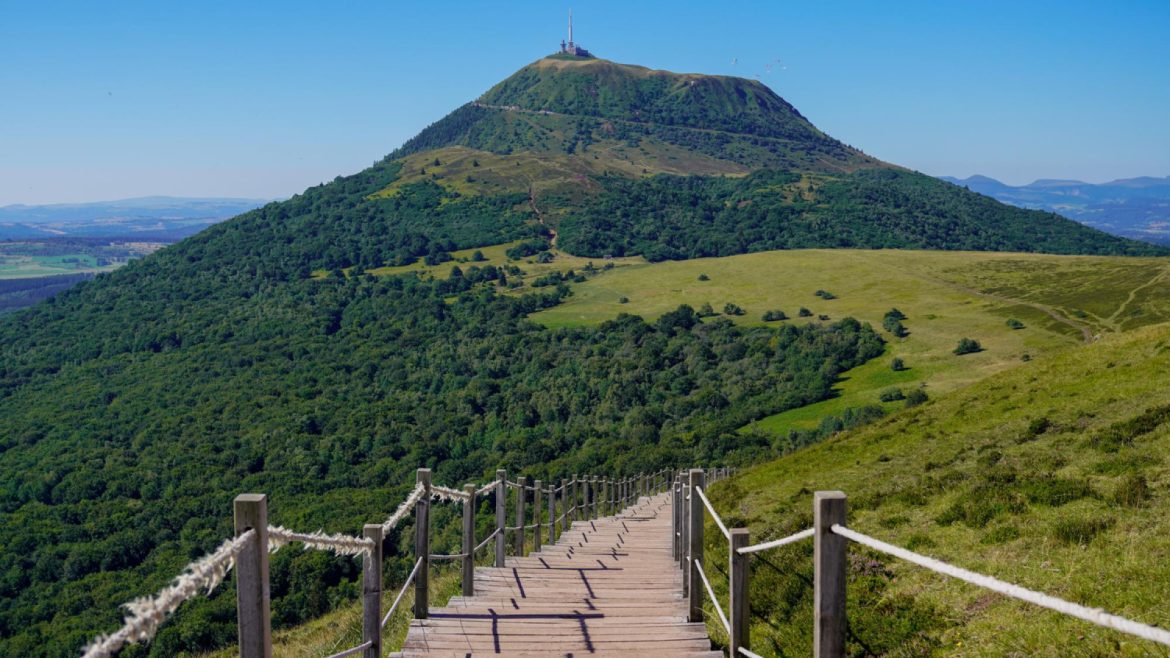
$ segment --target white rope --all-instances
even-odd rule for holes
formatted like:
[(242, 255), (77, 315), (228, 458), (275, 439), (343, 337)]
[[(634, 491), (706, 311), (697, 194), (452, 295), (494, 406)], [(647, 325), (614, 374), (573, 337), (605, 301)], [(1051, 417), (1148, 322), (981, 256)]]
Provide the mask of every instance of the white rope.
[(694, 561), (697, 570), (716, 611), (718, 614), (724, 627), (729, 634), (731, 632), (729, 620), (724, 613), (703, 569), (700, 560), (696, 559)]
[(236, 555), (257, 538), (255, 531), (250, 530), (235, 538), (226, 540), (213, 552), (188, 565), (172, 583), (154, 596), (140, 597), (123, 605), (130, 612), (124, 619), (124, 625), (112, 634), (99, 636), (83, 649), (83, 658), (107, 658), (127, 644), (148, 641), (153, 638), (162, 622), (185, 601), (197, 595), (200, 590), (210, 593), (224, 578), (234, 563)]
[(363, 651), (373, 645), (373, 641), (367, 641), (362, 644), (330, 656), (327, 658), (345, 658), (343, 657), (354, 655)]
[(489, 543), (491, 539), (495, 537), (501, 532), (498, 528), (488, 536), (478, 545), (473, 549), (472, 554), (476, 553)]
[(814, 536), (815, 531), (812, 527), (783, 538), (737, 549), (737, 553), (743, 555), (767, 550), (779, 547), (788, 544), (797, 542)]
[(706, 507), (724, 536), (730, 542), (730, 533), (719, 516), (715, 511), (713, 507), (705, 495), (701, 487), (696, 486), (695, 489), (698, 494), (700, 499)]
[(487, 483), (476, 490), (475, 495), (477, 497), (485, 494), (495, 489), (498, 484), (498, 479)]
[(289, 543), (296, 542), (304, 543), (306, 550), (312, 549), (329, 551), (339, 555), (357, 556), (366, 554), (374, 548), (373, 540), (363, 537), (357, 537), (341, 534), (326, 534), (320, 531), (312, 533), (300, 533), (278, 526), (269, 526), (269, 552), (275, 552)]
[(462, 501), (470, 498), (465, 492), (438, 485), (432, 485), (431, 490), (433, 495), (441, 499), (451, 501)]
[(1107, 613), (1100, 609), (1090, 608), (948, 564), (881, 541), (835, 524), (830, 528), (834, 533), (874, 549), (900, 558), (939, 573), (950, 576), (987, 589), (1099, 625), (1165, 645), (1170, 646), (1170, 631), (1162, 629)]
[(411, 493), (399, 506), (391, 516), (386, 521), (382, 523), (383, 535), (388, 534), (411, 510), (414, 506), (421, 498), (424, 492), (424, 487), (420, 482)]
[(763, 658), (763, 657), (741, 646), (738, 648), (738, 652), (750, 658)]
[(419, 557), (416, 562), (410, 574), (402, 586), (395, 600), (383, 618), (380, 624), (380, 628), (384, 628), (386, 624), (394, 613), (396, 609), (410, 585), (413, 581), (420, 567), (424, 561), (424, 557)]

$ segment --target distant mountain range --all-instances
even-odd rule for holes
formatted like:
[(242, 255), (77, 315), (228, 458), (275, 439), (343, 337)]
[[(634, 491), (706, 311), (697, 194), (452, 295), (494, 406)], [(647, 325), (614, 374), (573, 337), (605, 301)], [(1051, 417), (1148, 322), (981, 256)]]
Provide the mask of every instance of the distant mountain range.
[(1096, 184), (1073, 180), (1042, 179), (1023, 186), (1011, 186), (989, 177), (976, 175), (965, 179), (943, 176), (941, 179), (1018, 207), (1051, 211), (1095, 228), (1117, 235), (1170, 246), (1170, 178), (1141, 177)]
[(195, 198), (153, 196), (100, 202), (40, 205), (11, 205), (0, 207), (0, 239), (14, 240), (53, 237), (122, 237), (165, 242), (173, 242), (198, 232), (210, 225), (264, 205), (269, 200), (232, 198)]

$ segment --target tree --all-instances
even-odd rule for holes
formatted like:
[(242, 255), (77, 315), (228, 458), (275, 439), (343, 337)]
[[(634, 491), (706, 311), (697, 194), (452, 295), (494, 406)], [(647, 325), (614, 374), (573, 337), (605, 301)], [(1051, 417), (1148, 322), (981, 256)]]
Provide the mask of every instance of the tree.
[(960, 339), (956, 347), (952, 352), (956, 355), (963, 355), (982, 351), (982, 348), (979, 342), (973, 339), (964, 337), (965, 338)]
[(899, 357), (895, 357), (891, 363), (891, 370), (895, 372), (900, 372), (908, 369), (907, 368), (904, 363), (903, 359)]
[(483, 262), (487, 260), (481, 250), (476, 250), (471, 257), (471, 262)]
[(716, 311), (713, 308), (710, 303), (704, 303), (700, 308), (698, 312), (699, 317), (711, 317), (717, 315)]
[(764, 322), (780, 321), (788, 319), (787, 315), (781, 310), (769, 310), (764, 313), (762, 318)]
[(723, 313), (726, 315), (740, 316), (745, 315), (746, 311), (742, 308), (736, 304), (730, 302), (724, 305)]
[(880, 401), (885, 402), (892, 402), (902, 400), (906, 398), (906, 396), (901, 389), (894, 387), (882, 391), (879, 396)]
[(814, 314), (810, 310), (804, 307), (801, 307), (798, 312), (799, 317), (810, 317)]
[(914, 388), (906, 395), (905, 402), (906, 409), (907, 408), (918, 406), (926, 402), (929, 398), (926, 392), (921, 388)]

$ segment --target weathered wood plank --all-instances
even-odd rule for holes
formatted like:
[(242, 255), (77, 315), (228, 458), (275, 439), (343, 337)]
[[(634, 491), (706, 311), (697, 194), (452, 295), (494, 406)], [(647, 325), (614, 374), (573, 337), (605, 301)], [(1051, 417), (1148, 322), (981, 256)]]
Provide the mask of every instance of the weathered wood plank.
[(682, 658), (711, 658), (722, 654), (712, 651), (704, 624), (688, 623), (689, 603), (682, 593), (683, 576), (673, 555), (671, 494), (645, 497), (615, 516), (590, 520), (594, 501), (603, 497), (601, 483), (579, 477), (575, 486), (570, 482), (569, 497), (579, 491), (585, 498), (575, 519), (554, 544), (547, 544), (525, 557), (508, 558), (504, 566), (480, 567), (474, 573), (474, 596), (454, 596), (444, 608), (432, 609), (428, 618), (413, 621), (401, 657), (498, 655), (558, 658), (568, 654), (620, 658), (651, 655), (670, 655)]

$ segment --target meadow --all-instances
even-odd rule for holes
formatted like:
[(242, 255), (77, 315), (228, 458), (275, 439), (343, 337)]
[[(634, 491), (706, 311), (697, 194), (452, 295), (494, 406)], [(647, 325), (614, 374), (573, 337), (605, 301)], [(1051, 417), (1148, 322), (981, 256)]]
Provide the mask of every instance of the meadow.
[[(886, 313), (895, 307), (907, 317), (902, 323), (910, 333), (901, 339), (884, 330), (888, 354), (847, 373), (840, 384), (838, 397), (761, 420), (753, 427), (771, 433), (813, 428), (824, 418), (861, 405), (877, 404), (893, 410), (902, 403), (879, 401), (882, 392), (893, 387), (906, 391), (921, 386), (932, 397), (1010, 369), (1028, 359), (1081, 344), (1103, 334), (1170, 320), (1170, 284), (1165, 277), (1170, 264), (1161, 259), (988, 253), (881, 250), (793, 250), (650, 264), (631, 262), (573, 287), (573, 295), (563, 303), (534, 315), (533, 319), (549, 327), (598, 324), (625, 312), (653, 319), (683, 303), (698, 308), (708, 303), (718, 313), (730, 302), (746, 312), (728, 317), (739, 324), (764, 324), (764, 311), (784, 311), (788, 322), (807, 323), (850, 316), (879, 328)], [(957, 356), (952, 351), (964, 336), (979, 341), (981, 352)], [(896, 373), (890, 366), (894, 358), (901, 358), (907, 369)], [(1022, 329), (1007, 326), (1013, 318), (1023, 324)], [(830, 292), (832, 300), (817, 296), (817, 290)], [(810, 317), (799, 317), (802, 306), (812, 312)]]

